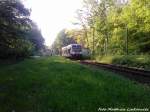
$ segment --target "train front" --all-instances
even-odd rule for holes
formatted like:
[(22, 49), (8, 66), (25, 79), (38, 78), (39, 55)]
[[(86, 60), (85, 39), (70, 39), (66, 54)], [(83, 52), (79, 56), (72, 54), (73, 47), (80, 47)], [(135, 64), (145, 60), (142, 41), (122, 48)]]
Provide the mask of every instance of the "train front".
[(72, 44), (70, 53), (72, 58), (81, 58), (82, 56), (82, 49), (81, 45), (77, 44)]

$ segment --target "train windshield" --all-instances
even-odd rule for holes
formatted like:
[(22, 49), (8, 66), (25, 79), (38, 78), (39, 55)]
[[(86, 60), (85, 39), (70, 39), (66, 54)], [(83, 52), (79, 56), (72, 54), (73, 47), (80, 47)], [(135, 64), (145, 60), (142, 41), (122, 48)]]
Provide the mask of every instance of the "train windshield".
[(81, 52), (82, 50), (80, 45), (73, 45), (72, 48), (73, 51), (76, 52)]

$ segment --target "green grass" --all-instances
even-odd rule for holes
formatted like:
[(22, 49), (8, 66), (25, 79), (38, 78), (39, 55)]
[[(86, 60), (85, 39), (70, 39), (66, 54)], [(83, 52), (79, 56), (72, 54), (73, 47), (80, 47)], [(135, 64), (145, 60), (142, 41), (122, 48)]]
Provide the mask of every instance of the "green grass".
[(125, 66), (130, 67), (134, 67), (143, 69), (150, 70), (150, 55), (119, 55), (117, 56), (106, 56), (96, 57), (96, 60), (103, 63), (114, 64), (122, 65)]
[(119, 107), (131, 107), (146, 108), (150, 107), (150, 88), (147, 86), (141, 85), (126, 79), (113, 73), (101, 70), (97, 70), (89, 67), (78, 64), (78, 63), (67, 60), (61, 57), (51, 57), (47, 58), (43, 58), (31, 59), (27, 59), (23, 61), (16, 64), (10, 65), (6, 65), (0, 66), (0, 112), (13, 112), (11, 111), (20, 112), (97, 112), (99, 107)]

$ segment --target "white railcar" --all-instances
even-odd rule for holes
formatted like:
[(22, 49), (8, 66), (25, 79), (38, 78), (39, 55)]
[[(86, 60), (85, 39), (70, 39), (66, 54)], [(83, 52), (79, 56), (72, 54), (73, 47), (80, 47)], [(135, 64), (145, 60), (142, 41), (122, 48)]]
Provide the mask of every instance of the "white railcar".
[(71, 44), (62, 48), (62, 56), (67, 57), (74, 58), (78, 58), (82, 57), (82, 46), (78, 44)]

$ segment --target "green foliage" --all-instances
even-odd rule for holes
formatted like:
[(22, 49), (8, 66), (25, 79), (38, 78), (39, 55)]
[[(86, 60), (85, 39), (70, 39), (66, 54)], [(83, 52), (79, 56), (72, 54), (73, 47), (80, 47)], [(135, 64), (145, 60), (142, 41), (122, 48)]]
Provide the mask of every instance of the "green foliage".
[(128, 55), (130, 56), (119, 56), (121, 57), (117, 56), (119, 57), (115, 57), (112, 59), (112, 63), (115, 64), (117, 64), (129, 67), (133, 67), (145, 69), (150, 70), (150, 60), (149, 56), (150, 58), (149, 54), (148, 56), (134, 56), (130, 55), (132, 56)]
[[(11, 58), (14, 57), (12, 58), (26, 57), (30, 55), (31, 55), (32, 52), (34, 48), (33, 44), (29, 41), (28, 40), (18, 39), (12, 39), (10, 43), (6, 46), (2, 48), (0, 48), (0, 52), (4, 54), (0, 54), (0, 57), (7, 58)], [(5, 56), (10, 56), (8, 57)]]
[[(146, 54), (150, 53), (150, 4), (149, 0), (128, 0), (125, 2), (121, 2), (121, 0), (99, 0), (101, 1), (93, 0), (84, 0), (84, 4), (82, 10), (81, 8), (82, 13), (77, 13), (79, 17), (82, 17), (83, 19), (79, 18), (80, 23), (83, 27), (83, 21), (84, 23), (84, 27), (86, 27), (88, 31), (92, 31), (87, 35), (89, 47), (90, 49), (95, 51), (96, 55), (117, 54), (121, 55), (126, 54)], [(84, 44), (88, 44), (86, 40)], [(95, 29), (93, 32), (93, 28)]]
[(148, 55), (116, 55), (112, 56), (104, 56), (96, 57), (96, 60), (102, 63), (114, 64), (130, 67), (134, 67), (143, 69), (150, 70), (150, 56)]
[(52, 46), (53, 50), (54, 50), (55, 54), (60, 54), (61, 52), (62, 47), (67, 46), (67, 45), (76, 43), (75, 39), (71, 36), (69, 34), (66, 29), (62, 29), (64, 30), (61, 30), (58, 34), (56, 39)]
[(150, 34), (150, 30), (148, 30), (150, 27), (149, 28), (150, 23), (148, 22), (150, 19), (148, 16), (150, 12), (150, 9), (149, 4), (150, 4), (148, 0), (139, 1), (135, 0), (131, 0), (130, 4), (124, 8), (122, 16), (126, 21), (124, 22), (126, 22), (129, 29), (129, 31), (130, 43), (134, 43), (133, 47), (134, 46), (135, 46), (133, 50), (138, 52), (139, 53), (148, 53), (150, 52), (149, 49), (150, 45), (149, 43), (150, 39), (149, 34)]
[(137, 83), (124, 78), (113, 73), (102, 70), (93, 69), (93, 68), (81, 65), (75, 62), (72, 62), (66, 59), (59, 57), (55, 57), (43, 58), (44, 57), (36, 59), (27, 59), (19, 63), (11, 65), (4, 65), (0, 67), (0, 77), (1, 75), (0, 82), (0, 112), (8, 112), (12, 111), (21, 112), (30, 112), (28, 111), (37, 112), (46, 112), (50, 111), (55, 112), (97, 112), (99, 107), (126, 108), (146, 108), (150, 107), (150, 88), (146, 86)]
[(0, 3), (0, 58), (14, 58), (25, 57), (31, 55), (34, 50), (38, 50), (42, 48), (43, 46), (44, 40), (41, 34), (41, 33), (36, 25), (33, 21), (29, 19), (30, 13), (30, 11), (24, 7), (24, 6), (20, 0), (1, 0)]

